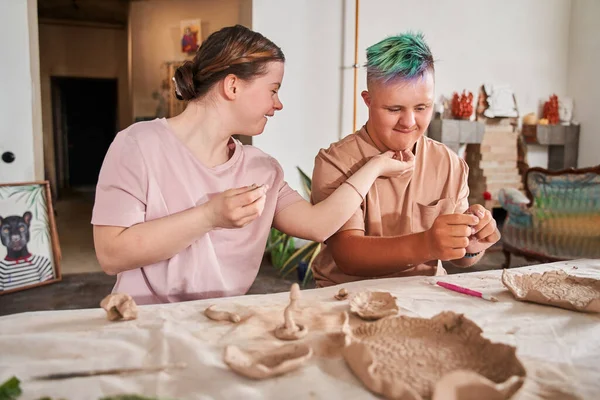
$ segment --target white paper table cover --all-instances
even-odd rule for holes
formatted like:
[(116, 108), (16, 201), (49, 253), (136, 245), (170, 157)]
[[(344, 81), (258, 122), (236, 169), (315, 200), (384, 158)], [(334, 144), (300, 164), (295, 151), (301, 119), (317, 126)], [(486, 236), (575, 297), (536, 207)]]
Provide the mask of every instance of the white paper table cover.
[[(284, 376), (257, 382), (237, 375), (224, 364), (222, 357), (225, 345), (232, 343), (251, 348), (253, 343), (278, 344), (271, 334), (254, 325), (210, 321), (202, 312), (211, 303), (221, 308), (242, 307), (256, 312), (255, 320), (263, 313), (277, 316), (288, 303), (288, 292), (139, 307), (138, 320), (122, 322), (109, 322), (103, 309), (33, 312), (0, 317), (0, 383), (14, 375), (22, 381), (23, 399), (35, 399), (45, 396), (69, 399), (98, 399), (103, 396), (129, 393), (178, 399), (362, 399), (375, 398), (352, 373), (340, 356), (332, 357), (315, 356), (302, 368)], [(516, 346), (518, 356), (528, 371), (526, 383), (513, 399), (600, 399), (600, 316), (518, 301), (501, 283), (501, 270), (436, 277), (462, 286), (492, 294), (500, 300), (496, 303), (457, 293), (432, 285), (433, 277), (415, 277), (362, 281), (344, 285), (351, 294), (361, 290), (385, 290), (395, 295), (402, 314), (428, 318), (447, 310), (464, 314), (479, 325), (490, 340)], [(156, 373), (78, 378), (59, 381), (31, 381), (34, 376), (71, 371), (148, 366), (185, 362), (188, 368)], [(303, 291), (299, 307), (325, 315), (335, 316), (348, 307), (348, 302), (334, 301), (333, 296), (341, 286)], [(540, 272), (561, 268), (571, 274), (600, 278), (600, 260), (577, 260), (512, 269), (516, 272)], [(308, 334), (317, 337), (318, 331), (314, 329)], [(353, 326), (360, 321), (353, 317)]]

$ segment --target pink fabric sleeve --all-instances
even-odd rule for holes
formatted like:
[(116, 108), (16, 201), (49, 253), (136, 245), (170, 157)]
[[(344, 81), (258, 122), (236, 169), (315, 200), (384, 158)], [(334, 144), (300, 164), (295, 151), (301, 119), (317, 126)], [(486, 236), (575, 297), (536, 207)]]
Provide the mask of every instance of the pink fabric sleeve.
[(300, 194), (289, 186), (287, 182), (283, 181), (278, 192), (277, 205), (276, 204), (275, 215), (276, 215), (283, 210), (293, 204), (304, 199)]
[(283, 169), (277, 160), (271, 158), (272, 163), (277, 172), (276, 184), (279, 183), (278, 187), (277, 202), (274, 216), (275, 216), (286, 208), (295, 203), (299, 201), (303, 201), (304, 199), (298, 192), (290, 187), (284, 179), (284, 174)]
[(137, 141), (133, 138), (120, 133), (112, 143), (105, 157), (99, 176), (92, 218), (92, 225), (102, 225), (128, 227), (145, 221), (147, 191), (148, 183), (147, 170)]

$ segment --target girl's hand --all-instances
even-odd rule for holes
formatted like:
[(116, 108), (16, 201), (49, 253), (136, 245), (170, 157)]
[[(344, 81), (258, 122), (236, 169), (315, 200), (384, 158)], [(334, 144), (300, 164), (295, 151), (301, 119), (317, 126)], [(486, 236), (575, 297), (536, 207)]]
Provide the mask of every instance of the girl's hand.
[(372, 162), (376, 164), (379, 172), (379, 176), (388, 177), (394, 177), (399, 176), (414, 169), (414, 156), (412, 152), (407, 150), (408, 151), (399, 152), (389, 151), (373, 157), (369, 162)]
[(230, 190), (220, 193), (213, 197), (206, 203), (207, 211), (207, 217), (213, 229), (220, 228), (227, 228), (227, 229), (244, 227), (261, 215), (265, 205), (266, 197), (268, 186), (263, 185), (259, 186), (254, 185)]

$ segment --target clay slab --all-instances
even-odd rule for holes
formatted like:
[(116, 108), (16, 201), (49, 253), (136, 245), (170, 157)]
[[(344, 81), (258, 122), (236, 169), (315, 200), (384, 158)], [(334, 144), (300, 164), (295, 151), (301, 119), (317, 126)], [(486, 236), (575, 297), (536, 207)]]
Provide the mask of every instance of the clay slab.
[(342, 350), (344, 359), (354, 373), (368, 389), (389, 399), (416, 400), (431, 399), (436, 385), (446, 374), (460, 370), (469, 370), (496, 384), (504, 383), (512, 378), (509, 392), (514, 393), (522, 384), (526, 371), (516, 356), (514, 347), (499, 343), (493, 343), (483, 337), (481, 329), (473, 322), (461, 315), (450, 312), (444, 312), (430, 319), (402, 316), (386, 318), (372, 323), (364, 323), (350, 332), (350, 344)]
[(573, 310), (585, 312), (600, 312), (600, 280), (573, 276), (568, 274), (561, 270), (549, 271), (543, 273), (521, 274), (504, 270), (502, 276), (502, 282), (518, 300), (528, 301)]

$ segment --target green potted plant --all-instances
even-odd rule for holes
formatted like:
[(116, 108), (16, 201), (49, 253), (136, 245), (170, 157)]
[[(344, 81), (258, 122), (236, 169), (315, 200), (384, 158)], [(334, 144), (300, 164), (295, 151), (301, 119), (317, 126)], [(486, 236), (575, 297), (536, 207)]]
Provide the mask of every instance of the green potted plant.
[[(295, 247), (294, 238), (277, 230), (272, 227), (267, 243), (266, 252), (270, 252), (271, 257), (271, 261), (274, 267), (278, 269), (281, 276), (284, 277), (297, 270), (301, 264), (306, 264), (306, 271), (302, 280), (303, 287), (312, 279), (312, 264), (321, 248), (321, 243), (315, 242), (310, 242), (297, 249)], [(311, 194), (312, 180), (298, 167), (304, 189), (310, 199)]]

